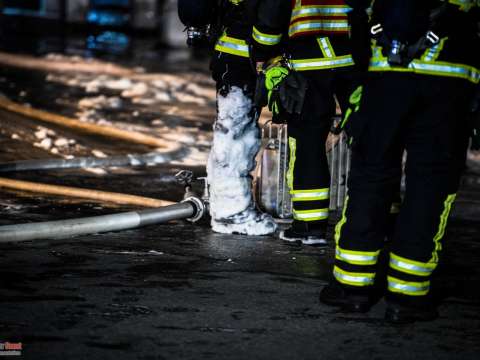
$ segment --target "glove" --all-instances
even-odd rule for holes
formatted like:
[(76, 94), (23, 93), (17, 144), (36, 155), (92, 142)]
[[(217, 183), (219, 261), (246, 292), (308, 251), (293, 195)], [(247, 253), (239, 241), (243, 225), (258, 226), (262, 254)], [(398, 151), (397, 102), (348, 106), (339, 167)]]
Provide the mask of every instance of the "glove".
[(268, 105), (268, 92), (265, 85), (266, 79), (266, 75), (262, 72), (257, 73), (256, 84), (254, 99), (254, 103), (256, 107), (260, 109)]
[(308, 89), (308, 84), (305, 78), (300, 73), (296, 72), (290, 72), (286, 77), (279, 87), (279, 92), (280, 102), (282, 106), (287, 114), (296, 115), (300, 115), (302, 111), (304, 103), (307, 87)]
[(268, 68), (265, 74), (265, 87), (268, 92), (268, 107), (274, 116), (275, 117), (280, 115), (281, 109), (280, 91), (279, 90), (280, 85), (288, 75), (289, 71), (286, 67), (280, 66), (275, 66)]
[(346, 132), (348, 137), (350, 137), (350, 128), (349, 123), (351, 116), (358, 112), (360, 108), (360, 104), (363, 92), (363, 86), (358, 86), (354, 91), (349, 98), (349, 102), (350, 106), (345, 113), (342, 120), (335, 126), (331, 130), (332, 133), (336, 135), (340, 134), (344, 129)]

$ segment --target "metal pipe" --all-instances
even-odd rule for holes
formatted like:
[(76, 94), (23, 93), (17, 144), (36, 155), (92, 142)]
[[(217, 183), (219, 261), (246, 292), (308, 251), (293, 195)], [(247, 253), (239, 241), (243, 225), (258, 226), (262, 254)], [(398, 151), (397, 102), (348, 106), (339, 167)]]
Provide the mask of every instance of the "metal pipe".
[(82, 157), (71, 159), (50, 159), (26, 160), (11, 162), (0, 164), (0, 172), (12, 172), (42, 170), (69, 169), (82, 168), (109, 167), (147, 166), (155, 165), (169, 162), (187, 155), (189, 151), (187, 148), (179, 148), (175, 150), (163, 153), (155, 152), (144, 154), (137, 154), (122, 156), (113, 156), (104, 158), (88, 157)]
[(76, 236), (108, 232), (132, 229), (144, 226), (163, 223), (173, 220), (188, 219), (197, 219), (203, 215), (204, 209), (202, 200), (197, 199), (188, 199), (183, 202), (156, 209), (135, 212), (131, 212), (93, 217), (37, 223), (20, 224), (12, 225), (0, 226), (0, 243), (20, 242), (25, 241), (45, 239), (62, 239)]

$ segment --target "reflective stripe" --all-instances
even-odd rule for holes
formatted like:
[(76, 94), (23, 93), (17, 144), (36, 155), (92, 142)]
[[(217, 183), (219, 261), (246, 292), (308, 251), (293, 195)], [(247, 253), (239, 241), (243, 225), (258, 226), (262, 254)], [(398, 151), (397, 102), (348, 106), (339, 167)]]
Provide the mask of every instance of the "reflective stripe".
[(399, 214), (401, 210), (401, 203), (395, 202), (393, 203), (392, 204), (390, 210), (390, 214)]
[(382, 53), (380, 47), (374, 46), (373, 51), (374, 55), (370, 63), (369, 71), (384, 71), (411, 72), (421, 74), (437, 76), (455, 77), (465, 79), (474, 83), (478, 84), (480, 80), (480, 71), (474, 67), (462, 64), (439, 61), (426, 61), (415, 59), (409, 63), (408, 67), (392, 67)]
[(336, 248), (336, 259), (350, 264), (357, 265), (362, 265), (366, 266), (369, 265), (376, 265), (380, 251), (372, 252), (366, 252), (349, 250), (341, 249), (338, 245)]
[(440, 54), (443, 49), (446, 39), (447, 38), (442, 38), (439, 43), (431, 48), (427, 49), (421, 59), (423, 61), (431, 62), (432, 61), (436, 61), (438, 58)]
[(334, 266), (333, 274), (336, 279), (341, 283), (354, 286), (365, 286), (374, 285), (375, 273), (358, 273), (348, 272), (341, 269), (336, 266)]
[(311, 59), (290, 60), (291, 65), (294, 70), (299, 71), (313, 70), (326, 69), (349, 66), (353, 66), (354, 63), (352, 57), (349, 55), (326, 59), (325, 58)]
[(329, 187), (324, 189), (308, 190), (300, 190), (290, 191), (292, 201), (309, 201), (324, 200), (328, 200), (330, 195), (330, 191)]
[(224, 34), (220, 38), (217, 42), (215, 48), (217, 51), (231, 54), (243, 57), (249, 57), (249, 49), (247, 44), (245, 40), (238, 39), (230, 37)]
[(430, 281), (420, 282), (409, 282), (405, 281), (389, 276), (388, 277), (388, 289), (390, 292), (399, 293), (406, 295), (413, 296), (422, 296), (428, 294), (430, 286)]
[(293, 216), (295, 220), (306, 221), (311, 221), (324, 220), (328, 219), (329, 215), (329, 210), (330, 209), (326, 208), (325, 209), (305, 210), (293, 210)]
[(273, 35), (260, 32), (254, 25), (252, 36), (255, 41), (263, 45), (266, 45), (271, 46), (279, 44), (281, 42), (282, 34), (277, 35)]
[(286, 177), (287, 177), (287, 184), (290, 190), (293, 190), (294, 173), (294, 169), (296, 160), (296, 139), (292, 137), (289, 137), (289, 148), (290, 152), (289, 163), (288, 169)]
[(318, 39), (319, 45), (324, 56), (324, 57), (328, 58), (332, 58), (335, 57), (335, 53), (331, 44), (328, 38), (324, 37)]
[(394, 254), (395, 253), (390, 253), (390, 267), (396, 270), (401, 272), (419, 276), (430, 276), (437, 266), (437, 264), (432, 262), (424, 263), (404, 258)]
[(335, 6), (325, 5), (323, 6), (303, 6), (300, 8), (295, 8), (292, 12), (292, 20), (297, 20), (295, 19), (314, 16), (345, 16), (352, 9), (346, 5), (342, 6)]
[(475, 0), (448, 0), (449, 3), (459, 6), (461, 10), (468, 11), (473, 7), (476, 6), (478, 6), (478, 2), (477, 0), (477, 4)]
[(442, 246), (441, 241), (444, 236), (448, 220), (451, 210), (453, 204), (456, 198), (456, 194), (451, 194), (446, 198), (444, 205), (444, 210), (440, 217), (440, 222), (439, 227), (437, 233), (434, 238), (435, 247), (432, 256), (432, 262), (438, 263), (439, 259), (438, 252), (442, 250)]
[(311, 21), (303, 21), (292, 24), (289, 29), (289, 36), (291, 37), (298, 33), (305, 32), (319, 31), (340, 32), (349, 32), (349, 25), (347, 20), (313, 20)]

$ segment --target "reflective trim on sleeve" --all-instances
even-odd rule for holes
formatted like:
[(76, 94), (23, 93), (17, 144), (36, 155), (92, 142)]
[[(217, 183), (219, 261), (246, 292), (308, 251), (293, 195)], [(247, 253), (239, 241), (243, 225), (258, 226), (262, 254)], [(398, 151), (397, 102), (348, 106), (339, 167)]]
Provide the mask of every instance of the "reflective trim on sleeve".
[(430, 276), (437, 266), (437, 263), (431, 262), (424, 263), (404, 258), (394, 254), (395, 253), (390, 253), (390, 267), (398, 271), (409, 274), (419, 276)]
[(295, 220), (304, 221), (313, 221), (324, 220), (328, 219), (329, 215), (329, 211), (328, 207), (323, 209), (307, 210), (293, 210), (293, 216)]
[(316, 16), (344, 16), (351, 11), (350, 7), (346, 5), (341, 5), (337, 6), (333, 5), (315, 5), (313, 6), (303, 6), (299, 8), (295, 8), (292, 12), (292, 21), (301, 18)]
[(420, 282), (409, 282), (405, 281), (389, 276), (387, 277), (388, 283), (388, 289), (390, 292), (404, 294), (402, 295), (417, 296), (423, 296), (429, 293), (430, 285), (430, 281)]
[(276, 35), (272, 34), (268, 34), (261, 32), (254, 26), (253, 28), (252, 37), (255, 41), (263, 45), (272, 46), (277, 45), (281, 42), (282, 34)]
[(357, 265), (364, 265), (362, 266), (374, 265), (377, 263), (380, 250), (373, 252), (369, 252), (348, 250), (342, 249), (338, 246), (336, 248), (336, 259), (350, 264)]
[(328, 200), (330, 195), (330, 191), (329, 187), (324, 189), (306, 190), (296, 190), (290, 191), (292, 201), (296, 202), (305, 201), (307, 201)]
[(339, 32), (349, 32), (349, 25), (347, 20), (318, 20), (304, 21), (297, 22), (292, 24), (289, 29), (289, 36), (291, 37), (297, 34), (302, 33), (314, 32), (318, 31)]
[(216, 44), (215, 49), (217, 51), (248, 58), (249, 56), (249, 48), (245, 40), (238, 39), (228, 36), (224, 34), (219, 39)]
[(354, 64), (352, 57), (348, 55), (332, 58), (328, 58), (306, 59), (294, 59), (290, 60), (291, 65), (294, 70), (299, 71), (316, 70), (336, 68), (340, 67), (353, 66)]
[(360, 273), (348, 272), (343, 270), (336, 266), (334, 266), (333, 274), (336, 280), (344, 284), (354, 286), (369, 286), (374, 284), (375, 277), (375, 273)]

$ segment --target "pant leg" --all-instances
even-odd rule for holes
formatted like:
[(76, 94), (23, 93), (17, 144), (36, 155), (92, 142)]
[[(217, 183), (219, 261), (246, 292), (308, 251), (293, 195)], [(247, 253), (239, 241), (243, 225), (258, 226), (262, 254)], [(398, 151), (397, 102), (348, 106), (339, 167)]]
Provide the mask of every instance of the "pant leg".
[(326, 228), (329, 212), (329, 198), (330, 176), (325, 147), (325, 142), (331, 125), (332, 117), (335, 112), (335, 104), (333, 95), (331, 71), (313, 71), (304, 73), (308, 81), (308, 87), (304, 106), (300, 116), (292, 118), (288, 124), (290, 157), (289, 172), (287, 178), (293, 203), (293, 212), (295, 221)]
[(414, 96), (409, 89), (410, 84), (402, 74), (386, 73), (382, 74), (370, 74), (366, 80), (358, 114), (355, 118), (356, 123), (354, 135), (355, 145), (352, 150), (352, 166), (349, 179), (347, 197), (341, 220), (337, 224), (335, 232), (336, 248), (336, 257), (334, 269), (334, 277), (344, 285), (360, 288), (373, 285), (376, 273), (376, 266), (386, 233), (387, 218), (395, 195), (398, 191), (398, 180), (401, 174), (401, 161), (404, 145), (404, 132), (402, 124), (408, 116), (413, 103)]
[(255, 83), (255, 77), (251, 69), (248, 59), (216, 52), (211, 67), (213, 77), (217, 85), (217, 117), (214, 127), (213, 142), (207, 165), (207, 175), (210, 188), (210, 210), (213, 219), (219, 220), (228, 218), (254, 207), (251, 185), (251, 179), (250, 172), (255, 168), (255, 157), (260, 147), (260, 135), (257, 123), (258, 116), (253, 104), (253, 98)]
[(438, 264), (447, 222), (457, 191), (468, 141), (468, 127), (466, 120), (469, 101), (473, 95), (472, 87), (466, 80), (426, 76), (418, 76), (412, 83), (412, 87), (417, 87), (420, 100), (415, 112), (410, 120), (406, 143), (407, 154), (406, 175), (406, 191), (393, 240), (388, 277), (388, 286), (389, 294), (411, 301), (422, 301), (429, 292), (431, 276)]

